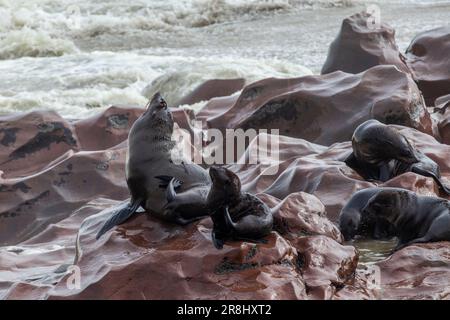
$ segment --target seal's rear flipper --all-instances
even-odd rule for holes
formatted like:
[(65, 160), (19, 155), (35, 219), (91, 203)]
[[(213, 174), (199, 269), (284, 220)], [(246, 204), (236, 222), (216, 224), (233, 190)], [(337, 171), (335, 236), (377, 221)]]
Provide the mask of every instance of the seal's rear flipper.
[(174, 200), (176, 196), (176, 191), (174, 191), (182, 185), (182, 181), (179, 180), (173, 177), (172, 177), (170, 181), (167, 186), (166, 193), (167, 202), (169, 203), (173, 201)]
[(138, 199), (126, 204), (120, 206), (115, 210), (113, 214), (105, 223), (96, 236), (97, 241), (102, 235), (115, 226), (125, 222), (127, 220), (135, 213), (143, 201), (142, 199)]
[(433, 178), (435, 181), (444, 192), (448, 195), (450, 195), (450, 187), (444, 185), (439, 177), (435, 174), (434, 173), (416, 166), (412, 166), (411, 170), (413, 173), (417, 173), (417, 174)]
[(161, 188), (167, 188), (169, 185), (172, 179), (174, 179), (173, 186), (175, 190), (179, 188), (182, 184), (183, 182), (177, 179), (172, 176), (162, 175), (158, 175), (160, 176), (155, 176), (155, 178), (159, 179), (161, 182), (159, 186)]

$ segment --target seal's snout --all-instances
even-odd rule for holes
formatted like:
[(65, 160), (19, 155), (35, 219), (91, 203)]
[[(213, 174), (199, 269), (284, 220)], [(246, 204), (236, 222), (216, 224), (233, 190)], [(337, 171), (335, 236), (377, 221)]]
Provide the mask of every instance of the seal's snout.
[(150, 100), (149, 106), (152, 107), (167, 107), (167, 103), (166, 102), (160, 93), (161, 92), (156, 92)]
[(212, 180), (214, 181), (215, 179), (219, 179), (220, 173), (220, 168), (216, 166), (211, 166), (209, 170), (209, 174)]

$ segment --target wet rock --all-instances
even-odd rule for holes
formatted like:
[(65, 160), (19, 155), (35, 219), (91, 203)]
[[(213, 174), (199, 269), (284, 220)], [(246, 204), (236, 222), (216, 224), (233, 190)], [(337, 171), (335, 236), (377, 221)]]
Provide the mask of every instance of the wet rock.
[(427, 106), (434, 106), (435, 99), (445, 95), (450, 94), (450, 61), (448, 58), (448, 53), (450, 50), (450, 27), (447, 26), (423, 32), (418, 34), (412, 41), (406, 51), (407, 63), (412, 73), (414, 78), (417, 82), (419, 88), (424, 96)]
[(445, 95), (447, 96), (440, 97), (436, 100), (435, 104), (436, 106), (433, 111), (432, 116), (436, 125), (437, 137), (441, 142), (446, 144), (450, 144), (450, 95)]
[(208, 119), (208, 127), (222, 129), (226, 128), (257, 129), (279, 129), (279, 134), (304, 139), (311, 142), (325, 145), (350, 140), (354, 129), (363, 122), (372, 118), (387, 124), (398, 124), (414, 128), (432, 135), (432, 125), (430, 116), (424, 104), (423, 99), (416, 85), (410, 76), (400, 71), (395, 66), (378, 66), (356, 75), (338, 71), (326, 75), (316, 76), (308, 76), (290, 79), (280, 79), (270, 78), (259, 81), (246, 86), (233, 106), (229, 109)]
[(403, 298), (414, 299), (446, 299), (450, 298), (450, 293), (448, 290), (450, 283), (450, 243), (446, 242), (433, 243), (409, 246), (393, 254), (390, 258), (376, 264), (380, 269), (380, 280), (384, 298), (389, 299), (399, 299)]
[(449, 271), (450, 243), (446, 242), (431, 243), (409, 246), (396, 252), (388, 258), (382, 261), (358, 270), (354, 281), (335, 295), (335, 299), (440, 299), (449, 299)]
[[(135, 108), (117, 107), (113, 106), (98, 114), (88, 118), (80, 120), (74, 122), (74, 126), (81, 145), (82, 149), (87, 151), (98, 150), (102, 150), (110, 148), (121, 143), (127, 139), (129, 130), (136, 119), (142, 114), (143, 110), (142, 108)], [(93, 136), (97, 137), (94, 140)]]
[(410, 72), (406, 65), (404, 56), (400, 53), (397, 45), (395, 41), (395, 30), (387, 24), (379, 22), (381, 24), (376, 26), (377, 22), (374, 16), (366, 12), (361, 12), (344, 19), (339, 33), (335, 40), (331, 43), (327, 58), (321, 72), (323, 74), (330, 73), (339, 70), (350, 73), (359, 73), (377, 65), (394, 65), (400, 70), (407, 73)]
[(310, 296), (315, 299), (329, 299), (349, 282), (353, 279), (358, 261), (358, 257), (357, 250), (351, 246), (343, 246), (330, 238), (323, 236), (315, 236), (311, 237), (303, 237), (292, 240), (293, 245), (297, 248), (303, 278), (305, 282), (307, 291)]
[(3, 172), (3, 177), (18, 177), (41, 170), (46, 167), (55, 159), (69, 153), (80, 149), (79, 141), (72, 125), (54, 112), (35, 111), (30, 113), (20, 114), (14, 114), (0, 118), (0, 140), (1, 144), (0, 153), (0, 168)]
[[(304, 284), (296, 269), (295, 261), (296, 257), (295, 251), (289, 243), (274, 232), (268, 237), (268, 244), (256, 244), (236, 242), (227, 243), (222, 251), (215, 249), (210, 238), (212, 224), (209, 219), (185, 227), (181, 227), (163, 223), (145, 215), (141, 215), (117, 228), (99, 241), (95, 241), (95, 232), (102, 225), (106, 214), (99, 214), (86, 219), (80, 229), (77, 241), (77, 254), (76, 265), (80, 267), (82, 283), (79, 290), (68, 290), (63, 281), (53, 289), (50, 298), (99, 299), (185, 299), (193, 298), (202, 299), (298, 299), (306, 297)], [(99, 249), (104, 253), (99, 256)]]
[(292, 193), (287, 197), (281, 201), (266, 194), (260, 194), (258, 197), (271, 207), (274, 218), (274, 229), (278, 231), (284, 237), (288, 239), (295, 239), (302, 236), (324, 235), (338, 242), (342, 242), (343, 238), (337, 227), (327, 218), (325, 208), (318, 198), (312, 195), (302, 192)]
[[(340, 210), (356, 190), (379, 185), (405, 187), (418, 193), (437, 196), (439, 191), (432, 179), (409, 173), (399, 176), (384, 183), (366, 181), (342, 162), (351, 150), (351, 143), (347, 141), (326, 146), (287, 136), (280, 136), (275, 149), (270, 134), (261, 134), (249, 144), (246, 154), (258, 149), (258, 143), (265, 143), (272, 152), (262, 155), (260, 163), (228, 165), (241, 179), (244, 190), (256, 194), (271, 208), (274, 215), (275, 227), (266, 244), (255, 244), (235, 241), (227, 243), (223, 250), (216, 250), (211, 242), (211, 220), (207, 218), (185, 227), (164, 223), (146, 214), (141, 214), (110, 231), (100, 241), (95, 241), (95, 234), (115, 206), (129, 197), (124, 177), (126, 142), (126, 121), (116, 114), (126, 114), (130, 109), (117, 108), (110, 114), (84, 120), (92, 125), (79, 134), (69, 122), (66, 126), (77, 143), (77, 149), (63, 150), (70, 147), (65, 140), (50, 142), (51, 153), (39, 151), (10, 161), (8, 174), (0, 175), (0, 299), (64, 299), (69, 298), (140, 299), (189, 298), (212, 299), (325, 299), (411, 297), (445, 297), (445, 272), (449, 243), (420, 245), (403, 249), (390, 258), (365, 269), (357, 268), (358, 254), (354, 247), (342, 244), (342, 237), (334, 223)], [(440, 143), (431, 136), (411, 128), (395, 126), (420, 150), (440, 165), (444, 182), (450, 184), (449, 145)], [(54, 132), (51, 125), (35, 129), (26, 115), (0, 117), (0, 124), (10, 123), (9, 119), (25, 119), (5, 128), (16, 128), (15, 139), (23, 143), (9, 143), (0, 152), (4, 159), (35, 136), (37, 132)], [(214, 104), (220, 112), (228, 113), (231, 98), (213, 98), (203, 116), (207, 118), (214, 114)], [(174, 118), (186, 120), (184, 125), (189, 126), (194, 116), (180, 109), (174, 113)], [(70, 285), (72, 273), (78, 266), (81, 273), (80, 289)], [(40, 113), (42, 119), (51, 118), (50, 124), (59, 118), (53, 113)], [(400, 278), (395, 277), (407, 261), (406, 271), (400, 273), (408, 287), (402, 287)], [(380, 272), (387, 281), (381, 283), (381, 290), (376, 285), (376, 277)], [(245, 96), (252, 97), (258, 94), (257, 90)], [(9, 133), (6, 140), (12, 141), (14, 135)], [(102, 130), (112, 130), (112, 135)], [(85, 142), (89, 136), (93, 141)]]
[(208, 101), (213, 98), (228, 96), (242, 89), (245, 83), (245, 79), (241, 78), (237, 78), (235, 79), (212, 79), (204, 82), (197, 87), (189, 94), (180, 99), (174, 106), (185, 105), (189, 105), (203, 101)]

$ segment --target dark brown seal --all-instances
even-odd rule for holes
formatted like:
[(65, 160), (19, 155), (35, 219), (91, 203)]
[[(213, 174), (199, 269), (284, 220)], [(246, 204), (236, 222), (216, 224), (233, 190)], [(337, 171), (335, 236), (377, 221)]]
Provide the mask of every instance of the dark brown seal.
[(260, 239), (271, 232), (273, 224), (273, 218), (269, 207), (255, 196), (241, 191), (241, 184), (238, 176), (226, 168), (220, 167), (211, 167), (209, 173), (212, 180), (212, 185), (207, 200), (213, 222), (212, 239), (216, 248), (221, 249), (227, 239), (261, 242)]
[(416, 243), (420, 243), (442, 241), (450, 241), (450, 202), (441, 198), (416, 195), (413, 191), (397, 188), (387, 188), (380, 191), (370, 198), (366, 205), (362, 210), (364, 214), (385, 220), (395, 227), (398, 244), (394, 250), (398, 250), (406, 246)]
[(438, 164), (417, 149), (397, 130), (382, 123), (376, 120), (368, 120), (357, 127), (354, 132), (352, 139), (352, 144), (353, 152), (349, 155), (345, 161), (347, 165), (356, 171), (365, 179), (372, 180), (386, 181), (394, 177), (407, 172), (413, 172), (425, 176), (432, 177), (445, 194), (450, 195), (450, 188), (444, 185), (441, 179), (440, 169)]
[(363, 210), (370, 198), (377, 194), (384, 189), (375, 187), (376, 188), (369, 188), (361, 190), (353, 194), (351, 198), (342, 209), (339, 216), (339, 223), (338, 221), (339, 228), (346, 241), (352, 240), (356, 235), (376, 239), (387, 239), (392, 237), (396, 234), (393, 225), (388, 222), (384, 219), (380, 219), (374, 216), (366, 214)]
[(134, 123), (129, 133), (126, 172), (127, 184), (131, 194), (131, 202), (114, 209), (111, 217), (104, 225), (97, 235), (97, 238), (116, 225), (125, 222), (140, 206), (161, 219), (180, 224), (186, 224), (208, 214), (206, 200), (211, 181), (206, 170), (175, 153), (175, 143), (172, 139), (174, 121), (167, 104), (160, 94), (156, 93), (150, 101), (146, 110)]

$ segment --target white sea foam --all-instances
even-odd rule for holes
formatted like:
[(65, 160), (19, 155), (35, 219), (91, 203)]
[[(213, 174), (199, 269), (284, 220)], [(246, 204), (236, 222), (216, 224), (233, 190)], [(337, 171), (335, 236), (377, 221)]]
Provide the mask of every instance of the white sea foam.
[(223, 79), (244, 78), (247, 84), (268, 77), (280, 77), (282, 78), (309, 75), (313, 73), (310, 70), (304, 67), (295, 64), (277, 60), (263, 60), (239, 59), (227, 57), (218, 58), (216, 57), (212, 59), (208, 58), (197, 59), (193, 58), (188, 59), (184, 59), (175, 65), (162, 75), (156, 78), (143, 90), (143, 94), (149, 99), (154, 93), (159, 92), (165, 97), (169, 104), (175, 103), (202, 83), (209, 79)]
[[(325, 59), (328, 46), (336, 34), (343, 17), (354, 12), (352, 4), (378, 3), (388, 5), (388, 1), (344, 0), (165, 0), (137, 0), (130, 2), (111, 0), (0, 0), (0, 114), (43, 108), (53, 108), (64, 116), (80, 118), (113, 104), (144, 105), (148, 97), (160, 90), (169, 102), (173, 103), (207, 79), (245, 78), (247, 83), (266, 77), (295, 77), (311, 73), (303, 64), (317, 73)], [(418, 23), (415, 15), (394, 19), (400, 46), (404, 48), (419, 28), (432, 28), (440, 25), (441, 10), (434, 10), (434, 15), (428, 15)], [(304, 10), (318, 7), (345, 7), (337, 9), (328, 9), (322, 14), (315, 10)], [(443, 2), (437, 0), (421, 2), (427, 4)], [(405, 3), (414, 2), (419, 0), (400, 0)], [(390, 12), (382, 9), (383, 17)]]
[(160, 91), (165, 96), (169, 103), (173, 103), (207, 79), (216, 78), (223, 79), (241, 77), (251, 81), (271, 76), (282, 77), (294, 77), (312, 73), (303, 67), (277, 60), (255, 60), (232, 57), (212, 58), (205, 57), (201, 58), (175, 56), (177, 55), (158, 56), (134, 52), (93, 52), (76, 54), (60, 57), (32, 58), (24, 58), (6, 61), (0, 64), (0, 71), (4, 81), (0, 88), (0, 113), (4, 113), (44, 108), (52, 108), (64, 115), (73, 118), (80, 118), (112, 105), (145, 105), (147, 99), (153, 92)]
[(174, 30), (199, 27), (240, 19), (247, 19), (257, 15), (281, 11), (286, 12), (319, 5), (341, 5), (352, 1), (340, 0), (331, 1), (325, 0), (314, 1), (292, 0), (139, 0), (130, 2), (81, 0), (0, 0), (0, 59), (7, 59), (28, 56), (51, 56), (74, 52), (77, 42), (87, 41), (91, 38), (106, 34), (117, 36), (124, 35), (132, 35), (141, 31)]

